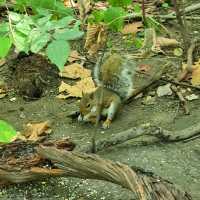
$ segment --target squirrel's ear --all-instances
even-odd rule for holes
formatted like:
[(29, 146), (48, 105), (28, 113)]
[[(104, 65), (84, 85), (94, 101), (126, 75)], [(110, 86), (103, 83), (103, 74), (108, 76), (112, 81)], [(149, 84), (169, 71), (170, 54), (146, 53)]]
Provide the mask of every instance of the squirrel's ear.
[(91, 92), (89, 95), (89, 96), (92, 100), (94, 97), (94, 92)]

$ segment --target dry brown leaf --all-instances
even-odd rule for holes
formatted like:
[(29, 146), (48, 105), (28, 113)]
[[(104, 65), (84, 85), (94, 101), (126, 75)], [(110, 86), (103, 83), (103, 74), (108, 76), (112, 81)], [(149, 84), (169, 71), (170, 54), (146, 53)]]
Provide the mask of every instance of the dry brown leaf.
[(70, 65), (64, 67), (63, 71), (59, 73), (60, 77), (71, 78), (71, 79), (84, 78), (91, 76), (91, 70), (89, 70), (85, 68), (81, 65), (77, 63), (74, 63)]
[(77, 3), (74, 2), (74, 0), (64, 0), (64, 5), (65, 7), (76, 8), (78, 7)]
[(96, 36), (99, 31), (99, 25), (93, 24), (88, 24), (87, 27), (86, 39), (85, 43), (84, 48), (88, 49), (93, 43), (96, 39)]
[(100, 2), (96, 2), (94, 5), (93, 9), (98, 10), (104, 10), (110, 5), (108, 4), (110, 3), (106, 2), (98, 1)]
[(125, 34), (131, 34), (129, 33), (134, 34), (135, 34), (139, 31), (140, 31), (143, 26), (142, 22), (135, 22), (131, 24), (126, 24), (122, 30), (122, 33)]
[(47, 121), (39, 123), (28, 123), (25, 128), (23, 132), (23, 134), (27, 139), (28, 140), (35, 141), (39, 140), (42, 135), (45, 135), (50, 133), (51, 131), (50, 127), (50, 123)]
[(162, 37), (157, 37), (156, 40), (156, 45), (160, 46), (161, 47), (175, 47), (181, 44), (175, 39), (173, 39)]
[[(91, 77), (87, 77), (89, 78), (85, 78), (79, 81), (74, 85), (72, 86), (62, 81), (60, 86), (59, 87), (59, 93), (61, 93), (57, 97), (57, 98), (64, 99), (71, 97), (82, 97), (82, 94), (85, 93), (89, 93), (94, 91), (95, 89), (95, 85)], [(68, 93), (67, 95), (63, 94), (62, 94), (63, 92), (67, 92)]]
[(78, 60), (83, 59), (76, 50), (73, 50), (73, 52), (72, 50), (68, 59), (69, 62), (71, 63)]
[(86, 39), (84, 47), (85, 48), (89, 51), (87, 52), (91, 55), (94, 55), (100, 48), (104, 46), (107, 38), (107, 34), (104, 26), (102, 25), (94, 25), (88, 24), (87, 29)]
[(78, 5), (80, 16), (81, 19), (84, 20), (85, 20), (86, 17), (88, 12), (90, 11), (92, 7), (91, 6), (91, 0), (78, 0)]

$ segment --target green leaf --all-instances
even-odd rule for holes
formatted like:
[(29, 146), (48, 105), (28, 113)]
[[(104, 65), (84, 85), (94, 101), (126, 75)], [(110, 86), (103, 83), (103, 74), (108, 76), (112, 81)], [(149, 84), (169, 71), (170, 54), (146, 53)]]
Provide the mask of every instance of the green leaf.
[(29, 49), (29, 44), (27, 42), (27, 36), (21, 33), (21, 32), (16, 31), (12, 34), (13, 40), (13, 42), (17, 50), (20, 52), (22, 51), (28, 53)]
[(59, 31), (55, 32), (56, 33), (52, 36), (56, 39), (61, 40), (74, 40), (79, 38), (83, 36), (84, 32), (80, 31), (76, 28), (74, 29), (68, 29), (61, 31), (57, 32)]
[(1, 23), (0, 26), (0, 36), (5, 36), (9, 31), (9, 24), (7, 23)]
[(24, 12), (24, 8), (26, 8), (29, 4), (29, 0), (15, 0), (14, 9), (14, 10), (22, 12)]
[(137, 4), (134, 4), (133, 9), (133, 11), (137, 14), (141, 14), (142, 12), (141, 5), (139, 3), (135, 3)]
[(143, 44), (143, 42), (141, 38), (135, 38), (134, 40), (134, 44), (137, 49), (141, 48)]
[(108, 26), (109, 25), (110, 28), (116, 31), (117, 31), (121, 30), (124, 24), (124, 20), (123, 18), (126, 14), (126, 13), (123, 8), (119, 7), (112, 7), (108, 8), (105, 12), (105, 24), (106, 22)]
[(43, 26), (48, 22), (49, 22), (52, 16), (52, 14), (50, 14), (44, 17), (39, 18), (36, 23), (38, 24), (36, 25)]
[(169, 8), (169, 4), (167, 3), (163, 3), (162, 6), (162, 8), (167, 9)]
[(48, 9), (53, 10), (55, 9), (56, 1), (54, 0), (30, 0), (30, 4), (32, 8), (36, 9), (37, 8), (44, 8)]
[(0, 142), (4, 143), (8, 143), (12, 141), (13, 137), (15, 137), (17, 133), (15, 129), (9, 124), (6, 122), (2, 120), (0, 120)]
[(15, 12), (8, 11), (10, 12), (8, 13), (10, 18), (13, 24), (14, 23), (18, 23), (21, 19), (22, 21), (23, 16), (19, 14), (18, 14)]
[(0, 37), (0, 45), (1, 43), (0, 48), (0, 58), (4, 58), (8, 53), (11, 47), (12, 43), (9, 37)]
[(17, 23), (15, 27), (17, 28), (15, 29), (22, 33), (26, 35), (30, 35), (29, 34), (31, 30), (31, 27), (28, 22), (29, 21), (23, 20), (22, 20), (18, 23)]
[(32, 30), (29, 36), (28, 42), (29, 41), (31, 46), (30, 49), (33, 53), (38, 53), (42, 48), (46, 46), (46, 44), (50, 41), (51, 37), (52, 36), (48, 33), (44, 33), (39, 31), (40, 30), (35, 29), (33, 30)]
[(52, 63), (54, 63), (59, 69), (61, 72), (63, 69), (64, 65), (66, 62), (69, 56), (70, 51), (70, 47), (68, 42), (63, 40), (53, 40), (48, 46), (46, 50), (46, 54)]
[(121, 7), (130, 5), (132, 2), (132, 0), (108, 0), (109, 4), (115, 7)]
[(54, 24), (55, 28), (55, 29), (60, 28), (65, 28), (69, 26), (69, 24), (73, 22), (74, 21), (76, 20), (71, 16), (66, 16), (68, 17), (65, 17), (57, 21), (54, 21), (55, 26)]
[(93, 11), (89, 17), (89, 19), (88, 19), (90, 23), (99, 23), (104, 21), (104, 17), (105, 11), (103, 10), (96, 10), (94, 11)]
[(57, 14), (61, 17), (67, 16), (71, 15), (69, 16), (74, 16), (74, 10), (71, 8), (65, 7), (63, 3), (64, 2), (61, 2), (57, 1), (55, 6), (56, 8), (55, 14)]
[(7, 0), (0, 0), (0, 5), (4, 5), (6, 1)]

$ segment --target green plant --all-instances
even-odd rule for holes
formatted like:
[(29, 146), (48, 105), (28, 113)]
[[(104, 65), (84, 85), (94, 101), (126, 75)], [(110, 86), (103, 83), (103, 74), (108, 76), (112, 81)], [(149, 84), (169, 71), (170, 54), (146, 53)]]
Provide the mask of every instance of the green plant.
[(132, 0), (108, 0), (108, 1), (111, 6), (118, 7), (125, 7), (131, 4), (132, 2)]
[(9, 124), (6, 122), (2, 120), (0, 120), (0, 143), (8, 143), (12, 141), (13, 137), (15, 137), (17, 134), (16, 130)]
[(65, 63), (66, 62), (70, 52), (70, 46), (69, 41), (73, 40), (78, 39), (83, 36), (83, 32), (79, 30), (80, 21), (75, 19), (73, 16), (67, 16), (62, 18), (58, 20), (53, 18), (53, 14), (49, 14), (49, 13), (44, 16), (38, 14), (30, 16), (25, 14), (19, 14), (15, 12), (8, 12), (8, 17), (9, 23), (4, 23), (0, 24), (0, 40), (1, 44), (0, 49), (0, 58), (4, 57), (7, 55), (12, 43), (18, 52), (24, 52), (28, 54), (30, 52), (43, 54), (47, 56), (53, 64), (54, 63), (61, 71)]

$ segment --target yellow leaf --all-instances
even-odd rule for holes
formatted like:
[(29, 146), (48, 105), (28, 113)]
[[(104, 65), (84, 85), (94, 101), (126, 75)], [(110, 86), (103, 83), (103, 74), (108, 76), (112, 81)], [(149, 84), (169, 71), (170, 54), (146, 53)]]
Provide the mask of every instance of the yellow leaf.
[(64, 0), (64, 6), (66, 7), (75, 8), (79, 7), (77, 5), (77, 3), (76, 3), (72, 0)]
[(50, 125), (51, 124), (47, 121), (39, 123), (28, 123), (25, 128), (23, 132), (23, 134), (27, 139), (28, 140), (35, 141), (39, 140), (41, 136), (47, 134), (51, 132)]
[(82, 58), (76, 50), (73, 50), (73, 52), (72, 50), (68, 59), (69, 62), (71, 63), (78, 60), (82, 59)]
[[(89, 93), (94, 91), (95, 89), (95, 85), (91, 77), (89, 77), (87, 78), (81, 79), (81, 80), (76, 83), (77, 84), (70, 86), (72, 85), (66, 84), (66, 83), (62, 81), (60, 86), (59, 87), (59, 93), (62, 93), (58, 95), (57, 98), (64, 99), (71, 97), (82, 97), (82, 94), (85, 93)], [(63, 92), (67, 92), (67, 95), (62, 94)]]
[(179, 43), (176, 39), (167, 38), (163, 37), (157, 37), (156, 40), (156, 44), (160, 46), (161, 47), (175, 47), (179, 45), (180, 45), (180, 41)]
[(126, 24), (123, 29), (122, 32), (124, 34), (131, 34), (129, 33), (133, 34), (136, 34), (140, 29), (141, 31), (141, 29), (143, 26), (142, 22), (135, 22), (131, 24)]
[(84, 78), (91, 76), (91, 71), (85, 68), (81, 65), (77, 63), (73, 63), (73, 64), (65, 66), (62, 72), (59, 73), (60, 77), (71, 78), (71, 79)]
[(191, 82), (193, 86), (197, 86), (200, 85), (200, 66), (198, 67), (194, 69), (193, 69)]

